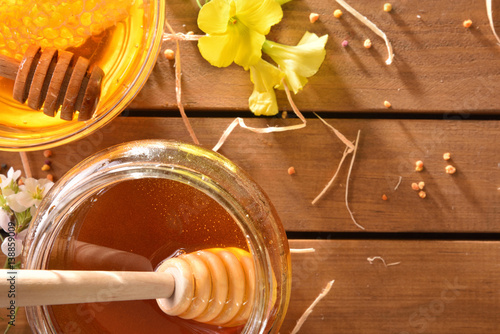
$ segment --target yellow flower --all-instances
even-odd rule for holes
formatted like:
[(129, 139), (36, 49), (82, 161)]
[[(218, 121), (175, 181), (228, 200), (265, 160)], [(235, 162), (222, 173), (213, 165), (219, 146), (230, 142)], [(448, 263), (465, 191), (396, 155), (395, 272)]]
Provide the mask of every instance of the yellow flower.
[(271, 116), (278, 113), (278, 107), (274, 88), (279, 85), (284, 74), (275, 66), (261, 59), (256, 65), (250, 66), (250, 77), (254, 85), (254, 89), (249, 99), (249, 108), (257, 116), (262, 115)]
[[(313, 33), (306, 32), (302, 38), (296, 46), (289, 46), (280, 44), (266, 40), (263, 46), (262, 50), (266, 53), (279, 65), (281, 70), (285, 73), (285, 79), (288, 86), (295, 94), (302, 89), (307, 82), (307, 78), (315, 74), (318, 70), (325, 58), (326, 54), (325, 46), (328, 38), (328, 34), (320, 37)], [(278, 88), (283, 89), (282, 85)]]
[(219, 67), (225, 67), (234, 62), (248, 70), (250, 66), (257, 64), (261, 56), (262, 49), (265, 39), (265, 35), (269, 33), (271, 27), (282, 20), (283, 13), (280, 4), (275, 0), (212, 0), (204, 5), (199, 12), (198, 21), (199, 28), (207, 34), (199, 40), (198, 47), (203, 57), (213, 65)]

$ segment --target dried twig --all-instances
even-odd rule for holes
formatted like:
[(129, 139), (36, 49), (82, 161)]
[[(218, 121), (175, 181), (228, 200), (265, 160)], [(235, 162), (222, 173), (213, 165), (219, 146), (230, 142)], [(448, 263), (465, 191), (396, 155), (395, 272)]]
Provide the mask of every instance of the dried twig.
[(333, 280), (329, 282), (328, 283), (323, 290), (298, 320), (296, 325), (292, 331), (291, 334), (297, 334), (300, 329), (309, 316), (312, 312), (315, 306), (327, 295), (331, 288), (334, 282), (334, 280)]
[(32, 176), (32, 174), (28, 157), (27, 156), (26, 152), (19, 152), (21, 160), (26, 177), (27, 178), (31, 178)]

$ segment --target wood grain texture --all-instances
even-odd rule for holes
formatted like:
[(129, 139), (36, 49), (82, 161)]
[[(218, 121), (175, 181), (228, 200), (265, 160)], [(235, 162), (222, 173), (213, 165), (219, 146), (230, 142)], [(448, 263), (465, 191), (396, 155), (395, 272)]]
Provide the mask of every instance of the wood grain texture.
[[(499, 189), (500, 121), (415, 120), (332, 119), (328, 121), (350, 140), (355, 140), (357, 131), (361, 130), (359, 149), (353, 168), (349, 192), (349, 204), (358, 222), (370, 232), (500, 232)], [(318, 119), (310, 119), (305, 129), (273, 134), (255, 134), (238, 127), (219, 151), (247, 171), (269, 196), (288, 231), (323, 231), (327, 232), (360, 231), (352, 222), (345, 207), (344, 195), (349, 157), (330, 191), (314, 206), (310, 203), (321, 191), (333, 175), (341, 158), (345, 146)], [(80, 141), (53, 149), (51, 173), (58, 177), (89, 155), (115, 144), (140, 139), (173, 138), (190, 142), (189, 136), (180, 118), (118, 118), (108, 126)], [(231, 120), (220, 118), (192, 118), (191, 123), (202, 145), (212, 149)], [(261, 127), (299, 123), (298, 119), (245, 119), (249, 125)], [(45, 177), (47, 173), (40, 170), (45, 160), (41, 152), (28, 152), (35, 178)], [(18, 154), (1, 152), (0, 160), (21, 169), (20, 160)], [(411, 187), (411, 183), (424, 181), (427, 198), (421, 200)], [(445, 174), (445, 167), (448, 163), (441, 157), (446, 152), (453, 154), (450, 163), (458, 168), (455, 175)], [(417, 160), (423, 160), (426, 168), (420, 173), (415, 172), (414, 165)], [(297, 173), (291, 176), (286, 172), (293, 165)], [(387, 194), (388, 201), (382, 201), (382, 194)], [(401, 184), (395, 189), (401, 176)]]
[[(365, 241), (349, 240), (335, 241), (305, 240), (301, 241), (291, 240), (291, 248), (315, 248), (317, 252), (306, 254), (292, 254), (293, 281), (290, 305), (280, 333), (290, 333), (298, 319), (330, 280), (335, 280), (330, 293), (316, 306), (299, 333), (328, 333), (343, 334), (361, 333), (378, 334), (428, 333), (451, 334), (473, 334), (496, 333), (500, 330), (497, 316), (500, 311), (499, 282), (500, 269), (498, 265), (500, 250), (500, 242), (408, 241)], [(12, 334), (29, 333), (24, 313), (20, 311)], [(366, 259), (380, 255), (388, 264), (401, 262), (397, 265), (385, 267), (381, 260), (373, 260), (373, 265)], [(1, 329), (5, 324), (5, 320), (0, 320)]]
[[(370, 112), (387, 111), (383, 105), (384, 100), (390, 101), (393, 107), (389, 112), (458, 113), (465, 117), (470, 113), (496, 113), (500, 108), (500, 99), (497, 93), (500, 89), (500, 49), (489, 27), (484, 1), (478, 0), (435, 1), (431, 0), (393, 2), (393, 12), (387, 13), (382, 10), (384, 1), (357, 0), (349, 1), (352, 6), (371, 20), (386, 33), (394, 48), (395, 58), (393, 65), (385, 65), (387, 54), (384, 42), (345, 10), (341, 19), (335, 19), (331, 13), (340, 6), (334, 1), (310, 0), (295, 0), (283, 5), (284, 15), (282, 22), (272, 28), (268, 39), (290, 45), (296, 44), (306, 30), (320, 35), (329, 34), (326, 59), (319, 71), (294, 99), (300, 110), (337, 112), (342, 111)], [(200, 56), (196, 42), (181, 42), (183, 81), (183, 99), (187, 109), (207, 110), (213, 109), (228, 110), (248, 110), (248, 99), (253, 89), (248, 72), (235, 65), (222, 69), (211, 66)], [(133, 109), (175, 109), (174, 64), (160, 55), (157, 64), (144, 88), (132, 104)], [(199, 8), (194, 0), (171, 0), (166, 3), (167, 18), (176, 32), (203, 34), (195, 24)], [(291, 110), (283, 92), (278, 92), (278, 101), (281, 110)], [(311, 12), (320, 13), (320, 18), (315, 24), (310, 23), (308, 17)], [(500, 15), (500, 4), (494, 1), (494, 18)], [(374, 45), (371, 49), (364, 49), (363, 43), (368, 37)], [(468, 30), (461, 23), (470, 18), (474, 23)], [(174, 42), (165, 42), (163, 48), (175, 49)], [(349, 40), (349, 46), (344, 49), (341, 45), (343, 40)]]

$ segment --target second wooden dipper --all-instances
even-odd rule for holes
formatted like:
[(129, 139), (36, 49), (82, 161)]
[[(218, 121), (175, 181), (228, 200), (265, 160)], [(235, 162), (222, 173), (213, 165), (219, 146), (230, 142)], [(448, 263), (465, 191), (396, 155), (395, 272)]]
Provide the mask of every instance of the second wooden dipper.
[(89, 66), (89, 60), (83, 57), (76, 57), (73, 53), (65, 51), (59, 51), (53, 48), (48, 48), (42, 51), (39, 46), (31, 45), (27, 49), (21, 62), (9, 57), (0, 54), (0, 76), (14, 80), (13, 98), (21, 103), (26, 103), (31, 109), (39, 110), (43, 107), (44, 114), (53, 117), (61, 106), (60, 118), (69, 121), (73, 119), (74, 112), (79, 111), (78, 120), (83, 121), (89, 120), (94, 114), (100, 97), (102, 80), (104, 76), (103, 70), (97, 66)]

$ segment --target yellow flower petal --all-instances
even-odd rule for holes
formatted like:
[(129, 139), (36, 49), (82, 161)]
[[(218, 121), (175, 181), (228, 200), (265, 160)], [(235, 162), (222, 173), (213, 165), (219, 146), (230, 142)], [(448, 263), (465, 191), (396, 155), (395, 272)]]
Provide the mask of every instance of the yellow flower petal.
[(291, 1), (292, 0), (275, 0), (281, 5), (282, 5), (287, 3)]
[[(208, 34), (221, 34), (227, 31), (229, 18), (231, 17), (230, 10), (231, 12), (231, 6), (229, 1), (225, 0), (212, 0), (204, 5), (200, 10), (197, 21), (199, 28), (203, 31)], [(232, 2), (234, 7), (234, 1), (230, 1)]]
[(257, 64), (261, 58), (262, 54), (262, 46), (265, 41), (265, 36), (260, 34), (254, 30), (250, 29), (244, 25), (238, 22), (238, 23), (234, 25), (234, 33), (238, 41), (234, 47), (237, 48), (236, 53), (234, 60), (235, 63), (241, 66), (246, 70), (251, 66)]
[[(263, 46), (263, 51), (269, 55), (280, 67), (285, 73), (287, 83), (292, 90), (296, 93), (303, 88), (307, 82), (307, 78), (315, 74), (318, 70), (325, 58), (326, 54), (325, 46), (328, 38), (328, 34), (320, 37), (312, 33), (306, 32), (300, 41), (297, 46), (289, 46), (269, 41), (266, 41)], [(284, 89), (281, 85), (280, 89)]]
[(209, 35), (201, 37), (198, 42), (198, 47), (202, 56), (212, 65), (218, 67), (226, 67), (230, 65), (234, 60), (238, 49), (238, 41), (237, 37), (233, 34), (224, 34), (222, 35), (217, 35), (211, 36)]
[(263, 35), (267, 35), (269, 32), (271, 27), (281, 21), (283, 14), (280, 4), (275, 0), (241, 0), (236, 2), (236, 15), (237, 19), (245, 24), (249, 29), (254, 30)]
[(250, 67), (250, 78), (254, 84), (254, 88), (253, 92), (249, 98), (249, 108), (256, 116), (263, 115), (270, 116), (278, 113), (278, 107), (274, 87), (278, 85), (281, 81), (283, 74), (278, 68), (261, 59), (256, 65)]

